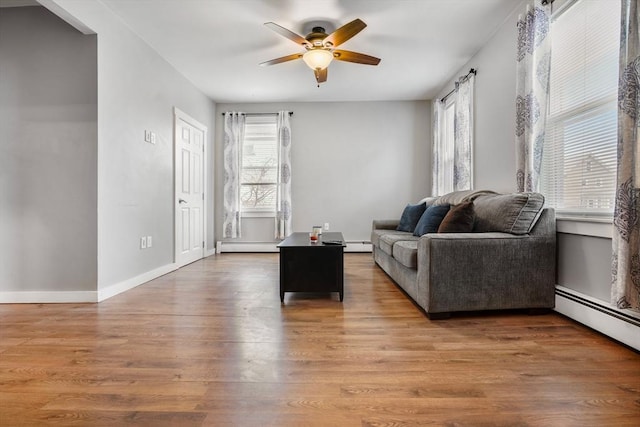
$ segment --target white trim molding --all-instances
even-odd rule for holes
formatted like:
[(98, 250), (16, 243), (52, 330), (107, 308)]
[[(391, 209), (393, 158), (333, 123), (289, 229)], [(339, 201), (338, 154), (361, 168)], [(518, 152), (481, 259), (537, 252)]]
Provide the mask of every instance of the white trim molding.
[(177, 270), (177, 264), (173, 263), (155, 269), (97, 291), (34, 291), (0, 292), (0, 304), (17, 303), (93, 303), (100, 302), (141, 285), (161, 276), (171, 272)]
[(613, 228), (612, 219), (590, 219), (575, 217), (557, 217), (556, 219), (557, 233), (572, 234), (606, 238), (612, 238)]
[(109, 286), (104, 289), (98, 290), (97, 295), (97, 302), (100, 302), (136, 287), (161, 276), (169, 273), (178, 269), (177, 263), (171, 263), (126, 280)]
[(630, 310), (621, 310), (608, 303), (562, 286), (556, 285), (555, 311), (635, 349), (640, 351), (640, 313), (636, 313)]
[(0, 303), (5, 304), (22, 304), (33, 303), (37, 304), (54, 303), (93, 303), (97, 302), (97, 291), (10, 291), (7, 292), (0, 292)]

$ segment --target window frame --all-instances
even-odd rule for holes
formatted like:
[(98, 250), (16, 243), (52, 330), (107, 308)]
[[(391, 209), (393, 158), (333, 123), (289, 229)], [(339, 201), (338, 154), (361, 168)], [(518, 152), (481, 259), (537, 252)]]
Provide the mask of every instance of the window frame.
[[(596, 114), (600, 111), (607, 112), (611, 107), (610, 103), (616, 104), (617, 98), (617, 92), (582, 102), (552, 116), (549, 107), (545, 132), (549, 132), (554, 124), (564, 125), (569, 124), (571, 119), (579, 119), (581, 115)], [(611, 205), (610, 210), (603, 210), (595, 208), (561, 208), (555, 207), (558, 219), (565, 221), (576, 221), (576, 227), (571, 227), (572, 233), (581, 234), (575, 230), (581, 229), (584, 224), (590, 223), (611, 224), (615, 207)], [(551, 16), (553, 26), (558, 18), (584, 0), (572, 0), (563, 3)], [(564, 150), (564, 143), (549, 146), (545, 140), (545, 155), (550, 151)], [(604, 186), (602, 177), (587, 177), (580, 180), (582, 184), (596, 180), (601, 183), (595, 187), (600, 188)], [(586, 200), (593, 196), (589, 194), (577, 192), (580, 197)], [(561, 174), (566, 175), (568, 165), (563, 162)], [(541, 174), (541, 185), (545, 186), (543, 180), (549, 175)], [(547, 183), (548, 186), (557, 186), (557, 182)], [(613, 174), (614, 188), (615, 186), (615, 169)], [(558, 172), (554, 171), (553, 176), (558, 176)], [(548, 102), (552, 103), (550, 93)], [(600, 235), (609, 233), (600, 231)], [(591, 231), (584, 234), (591, 235)], [(586, 168), (590, 161), (587, 160)], [(543, 168), (548, 167), (543, 163)], [(611, 197), (615, 198), (615, 192)], [(591, 229), (592, 225), (587, 227)]]

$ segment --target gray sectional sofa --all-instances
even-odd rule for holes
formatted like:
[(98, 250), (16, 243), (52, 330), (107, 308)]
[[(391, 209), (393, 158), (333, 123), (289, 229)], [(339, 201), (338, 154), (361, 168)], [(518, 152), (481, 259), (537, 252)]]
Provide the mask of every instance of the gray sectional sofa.
[(416, 237), (411, 232), (395, 230), (400, 220), (374, 220), (371, 237), (374, 261), (427, 313), (430, 319), (446, 318), (453, 312), (505, 309), (529, 309), (535, 312), (553, 308), (555, 300), (556, 266), (556, 234), (554, 209), (543, 208), (544, 197), (537, 193), (498, 194), (490, 191), (459, 191), (439, 197), (423, 199), (427, 206), (448, 205), (454, 206), (466, 202), (472, 202), (475, 215), (472, 232), (452, 233), (430, 233)]

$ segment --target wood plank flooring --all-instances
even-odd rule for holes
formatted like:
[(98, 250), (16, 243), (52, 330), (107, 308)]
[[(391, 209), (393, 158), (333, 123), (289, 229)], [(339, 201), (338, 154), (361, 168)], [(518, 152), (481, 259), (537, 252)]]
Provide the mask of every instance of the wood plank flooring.
[(519, 312), (455, 315), (449, 320), (429, 321), (372, 261), (370, 254), (345, 254), (345, 300), (340, 304), (337, 295), (286, 295), (282, 306), (278, 297), (278, 254), (223, 254), (213, 256), (98, 304), (0, 305), (0, 425), (5, 426), (418, 426), (640, 426), (640, 354), (557, 314), (531, 316)]

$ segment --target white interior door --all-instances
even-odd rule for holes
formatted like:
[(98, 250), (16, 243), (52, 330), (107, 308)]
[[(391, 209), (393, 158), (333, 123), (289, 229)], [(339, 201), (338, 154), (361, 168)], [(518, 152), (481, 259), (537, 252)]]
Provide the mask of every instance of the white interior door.
[(175, 223), (175, 239), (176, 249), (175, 253), (176, 263), (180, 267), (203, 258), (205, 237), (204, 223), (204, 182), (206, 128), (180, 111), (176, 109), (175, 122), (175, 203), (176, 208)]

